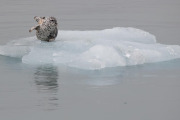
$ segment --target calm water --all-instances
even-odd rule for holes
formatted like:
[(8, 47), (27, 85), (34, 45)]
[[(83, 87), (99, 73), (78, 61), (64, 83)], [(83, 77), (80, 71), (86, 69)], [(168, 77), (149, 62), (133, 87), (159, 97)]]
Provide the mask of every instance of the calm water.
[[(108, 69), (90, 71), (86, 70), (81, 70), (64, 66), (58, 67), (50, 64), (39, 66), (32, 66), (21, 63), (21, 59), (8, 57), (0, 56), (0, 119), (5, 120), (47, 120), (51, 119), (74, 120), (133, 120), (175, 120), (180, 119), (179, 110), (180, 112), (180, 97), (179, 93), (180, 89), (180, 59), (171, 61), (158, 63), (126, 67), (106, 68)], [(84, 0), (51, 0), (53, 1), (42, 0), (38, 1), (34, 0), (29, 1), (13, 0), (2, 0), (0, 6), (0, 35), (1, 37), (0, 44), (4, 44), (15, 39), (33, 36), (35, 35), (28, 32), (29, 28), (35, 24), (33, 18), (35, 15), (44, 16), (57, 16), (59, 23), (59, 29), (68, 30), (89, 30), (102, 29), (116, 27), (133, 27), (145, 30), (155, 35), (159, 43), (168, 44), (175, 44), (180, 45), (180, 0), (153, 0), (149, 1), (145, 0), (90, 0), (92, 1)]]

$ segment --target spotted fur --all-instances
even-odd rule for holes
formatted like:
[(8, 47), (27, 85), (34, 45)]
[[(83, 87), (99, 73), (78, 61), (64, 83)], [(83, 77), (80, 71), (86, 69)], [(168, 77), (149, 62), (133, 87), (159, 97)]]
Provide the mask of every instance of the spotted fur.
[(44, 41), (51, 42), (49, 41), (54, 41), (57, 36), (58, 32), (57, 23), (57, 21), (55, 17), (39, 17), (35, 16), (34, 18), (38, 23), (39, 24), (35, 26), (30, 29), (29, 32), (32, 32), (32, 30), (36, 30), (36, 33), (37, 39)]

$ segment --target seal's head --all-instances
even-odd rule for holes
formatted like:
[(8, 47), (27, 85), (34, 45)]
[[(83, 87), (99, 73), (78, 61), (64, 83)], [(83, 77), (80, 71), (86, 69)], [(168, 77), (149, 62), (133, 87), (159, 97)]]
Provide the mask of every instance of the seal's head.
[(39, 17), (35, 16), (34, 19), (39, 23), (37, 24), (42, 25), (44, 23), (45, 24), (49, 24), (50, 26), (57, 27), (58, 23), (57, 25), (57, 21), (55, 17)]

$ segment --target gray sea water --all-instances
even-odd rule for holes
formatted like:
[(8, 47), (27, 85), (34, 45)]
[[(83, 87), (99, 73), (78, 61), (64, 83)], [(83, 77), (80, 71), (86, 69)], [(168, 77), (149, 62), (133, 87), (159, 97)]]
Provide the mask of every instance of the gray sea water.
[[(3, 120), (54, 120), (58, 119), (65, 120), (149, 120), (176, 120), (180, 119), (179, 110), (180, 112), (180, 61), (179, 59), (163, 62), (124, 67), (107, 68), (99, 70), (84, 70), (62, 66), (60, 67), (52, 64), (42, 65), (29, 65), (22, 63), (21, 59), (9, 57), (0, 56), (0, 119)], [(34, 36), (34, 34), (28, 32), (29, 28), (35, 25), (33, 18), (35, 16), (55, 16), (58, 20), (60, 30), (98, 30), (116, 27), (135, 27), (149, 32), (155, 35), (158, 43), (180, 45), (180, 0), (174, 0), (100, 0), (49, 0), (1, 0), (0, 5), (0, 44), (2, 45), (12, 40)]]

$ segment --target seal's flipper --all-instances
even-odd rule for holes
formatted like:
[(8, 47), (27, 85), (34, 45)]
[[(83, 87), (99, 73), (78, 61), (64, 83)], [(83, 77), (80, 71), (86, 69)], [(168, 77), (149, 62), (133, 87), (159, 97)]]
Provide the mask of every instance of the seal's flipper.
[(34, 30), (36, 30), (40, 28), (40, 25), (38, 25), (33, 27), (28, 31), (31, 32)]

